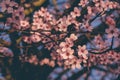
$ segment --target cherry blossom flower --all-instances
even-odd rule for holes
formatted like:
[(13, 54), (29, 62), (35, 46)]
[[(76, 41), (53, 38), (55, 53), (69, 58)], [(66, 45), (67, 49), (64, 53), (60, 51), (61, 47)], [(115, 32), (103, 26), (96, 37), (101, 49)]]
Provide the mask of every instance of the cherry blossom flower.
[(29, 28), (29, 22), (27, 21), (20, 21), (20, 25), (23, 30)]
[(34, 31), (34, 30), (38, 30), (37, 27), (37, 25), (32, 25), (31, 29)]
[(96, 36), (95, 37), (93, 42), (96, 46), (97, 51), (98, 49), (100, 50), (104, 49), (102, 50), (106, 49), (106, 47), (110, 46), (108, 42), (103, 40), (100, 34), (99, 34)]
[(75, 68), (80, 69), (81, 69), (81, 63), (80, 65), (81, 62), (82, 61), (76, 58), (73, 58), (72, 61), (71, 69), (77, 69)]
[(82, 68), (81, 67), (81, 60), (76, 57), (73, 57), (73, 58), (65, 60), (64, 65), (64, 69), (70, 68), (74, 70), (75, 69), (77, 68), (78, 69)]
[(70, 4), (68, 3), (67, 3), (63, 6), (67, 9), (70, 8)]
[(33, 25), (34, 25), (38, 23), (43, 23), (43, 19), (42, 18), (38, 18), (38, 17), (39, 16), (33, 18)]
[(35, 19), (39, 19), (39, 13), (36, 11), (35, 10), (33, 17), (33, 22)]
[(57, 58), (57, 53), (54, 51), (52, 51), (50, 55), (52, 58), (52, 60), (56, 60)]
[(38, 60), (36, 55), (32, 55), (30, 59), (28, 60), (29, 62), (34, 64), (37, 65), (38, 64)]
[(56, 66), (55, 65), (55, 61), (51, 60), (48, 65), (52, 67)]
[(70, 48), (67, 48), (67, 50), (65, 52), (60, 54), (61, 55), (63, 59), (69, 59), (73, 58), (73, 56), (74, 50)]
[(45, 25), (42, 21), (41, 23), (33, 23), (32, 29), (35, 30), (44, 29), (46, 25), (46, 23)]
[(73, 41), (77, 40), (78, 39), (76, 35), (75, 34), (71, 34), (70, 36), (70, 40)]
[(110, 25), (115, 26), (115, 22), (114, 19), (109, 16), (108, 17), (107, 15), (105, 23), (106, 22), (108, 25), (112, 26)]
[(74, 45), (73, 40), (74, 39), (68, 38), (65, 39), (67, 46), (68, 44), (70, 48), (71, 47)]
[(39, 16), (44, 17), (46, 15), (47, 9), (42, 7), (41, 8), (38, 13), (39, 13)]
[(91, 32), (93, 28), (88, 22), (87, 20), (87, 22), (82, 25), (84, 26), (82, 26), (85, 31), (90, 31)]
[(65, 43), (67, 42), (61, 42), (59, 46), (62, 48), (63, 47), (69, 48), (68, 47), (70, 46)]
[(45, 48), (47, 48), (49, 50), (51, 50), (55, 43), (52, 42), (47, 44), (46, 43)]
[(77, 5), (84, 7), (90, 2), (87, 0), (80, 0), (80, 3)]
[(52, 40), (48, 39), (50, 38), (43, 37), (42, 36), (41, 41), (44, 43), (46, 43)]
[(78, 55), (83, 57), (84, 59), (88, 59), (87, 54), (88, 56), (88, 51), (86, 50), (86, 46), (84, 45), (82, 46), (78, 46)]
[(76, 30), (79, 30), (79, 28), (81, 24), (81, 23), (75, 20), (74, 19), (72, 23), (76, 26), (74, 26)]
[(46, 20), (52, 20), (52, 15), (51, 14), (47, 12), (45, 16), (46, 18)]
[(67, 25), (65, 24), (60, 24), (58, 25), (59, 31), (63, 31), (66, 32), (67, 30)]
[(87, 9), (88, 10), (88, 14), (92, 14), (92, 8), (88, 6)]
[(116, 47), (120, 46), (120, 42), (119, 44), (120, 40), (120, 31), (118, 34), (118, 37), (114, 39), (114, 47)]
[(0, 54), (2, 54), (4, 56), (9, 57), (13, 57), (14, 56), (12, 51), (8, 48), (4, 47), (0, 47)]
[(71, 25), (73, 23), (74, 19), (74, 18), (69, 15), (68, 15), (66, 20), (66, 24), (69, 25)]
[(61, 42), (59, 46), (60, 46), (60, 47), (63, 52), (67, 50), (67, 48), (71, 48), (73, 45), (73, 41), (77, 39), (77, 37), (73, 34), (69, 37), (71, 38), (66, 38), (65, 41), (67, 42)]
[(56, 25), (57, 23), (56, 19), (53, 17), (52, 16), (52, 20), (50, 22), (51, 25)]
[(32, 39), (31, 41), (30, 37), (26, 36), (21, 37), (23, 38), (23, 41), (29, 43), (29, 44), (32, 43)]
[(71, 15), (73, 18), (81, 16), (80, 15), (80, 9), (79, 9), (76, 7), (75, 7), (73, 12), (71, 12)]
[(39, 42), (41, 40), (40, 35), (39, 33), (35, 33), (31, 35), (30, 38), (32, 42)]
[(38, 21), (34, 21), (34, 23), (33, 23), (31, 28), (33, 29), (31, 30), (35, 30), (44, 29), (46, 25), (46, 24), (43, 23), (42, 19), (38, 19)]
[(95, 35), (95, 40), (94, 38), (95, 42), (100, 41), (102, 41), (102, 38), (100, 34), (99, 33), (96, 37)]
[(49, 64), (49, 60), (50, 61), (48, 58), (44, 58), (41, 62), (40, 60), (40, 65)]
[(71, 59), (67, 59), (69, 60), (65, 60), (64, 63), (64, 69), (69, 69), (71, 64), (70, 61), (71, 63)]
[(117, 28), (113, 27), (108, 27), (110, 28), (106, 29), (106, 31), (108, 38), (112, 38), (114, 35), (114, 37), (118, 37), (119, 30)]

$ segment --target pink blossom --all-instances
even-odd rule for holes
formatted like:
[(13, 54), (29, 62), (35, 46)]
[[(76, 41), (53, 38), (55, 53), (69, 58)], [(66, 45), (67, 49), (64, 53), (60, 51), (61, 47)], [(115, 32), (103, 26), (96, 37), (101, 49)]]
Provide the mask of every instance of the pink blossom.
[(74, 50), (70, 48), (67, 48), (67, 50), (65, 52), (60, 54), (61, 55), (63, 59), (69, 59), (73, 58), (73, 56)]
[(52, 40), (48, 39), (50, 38), (43, 37), (42, 36), (41, 41), (44, 43), (46, 43)]
[(120, 58), (119, 60), (120, 55), (114, 51), (108, 51), (107, 53), (103, 54), (96, 54), (98, 55), (94, 54), (90, 54), (90, 59), (91, 63), (95, 65), (98, 64), (102, 64), (106, 65), (115, 63), (119, 62)]
[(44, 58), (41, 62), (40, 60), (40, 65), (49, 64), (49, 60), (50, 61), (48, 58)]
[(75, 29), (78, 30), (79, 30), (79, 28), (81, 24), (81, 23), (75, 20), (74, 19), (72, 23), (75, 24)]
[(106, 49), (107, 46), (111, 46), (107, 44), (110, 44), (108, 42), (103, 40), (100, 34), (97, 34), (99, 35), (95, 36), (93, 43), (94, 43), (96, 48), (98, 49), (96, 50), (100, 49), (98, 50)]
[(44, 24), (40, 19), (37, 23), (35, 22), (33, 23), (32, 30), (36, 30), (43, 29), (45, 28), (46, 24)]
[(33, 42), (37, 42), (41, 41), (40, 34), (36, 32), (37, 33), (32, 34), (30, 37), (31, 41)]
[(88, 6), (87, 8), (88, 12), (88, 14), (92, 14), (92, 7)]
[(90, 2), (87, 0), (80, 0), (80, 3), (77, 5), (84, 7)]
[(81, 62), (82, 61), (76, 58), (73, 58), (72, 61), (71, 69), (77, 69), (75, 68), (80, 69), (81, 69), (81, 63), (80, 65)]
[(89, 58), (87, 57), (88, 51), (86, 50), (86, 46), (84, 45), (82, 46), (78, 46), (78, 55), (81, 56), (85, 59)]
[(65, 47), (66, 42), (65, 44), (65, 42), (61, 42), (59, 46), (61, 47)]
[(47, 9), (42, 7), (41, 8), (38, 13), (39, 13), (39, 16), (44, 17), (46, 15)]
[(66, 47), (66, 49), (70, 47), (72, 47), (68, 44), (66, 43), (68, 42), (61, 42), (59, 46), (64, 49), (62, 50), (64, 51)]
[(77, 40), (78, 39), (76, 35), (75, 34), (71, 34), (70, 36), (70, 40), (73, 41)]
[(23, 30), (29, 28), (29, 22), (24, 20), (22, 21), (20, 21), (20, 25)]
[(45, 16), (46, 20), (52, 20), (52, 16), (48, 11)]
[(94, 40), (95, 38), (95, 42), (100, 41), (102, 41), (102, 38), (100, 34), (96, 35), (98, 36), (95, 36)]
[(64, 64), (65, 68), (70, 68), (71, 63), (71, 59), (68, 59), (64, 61)]
[(91, 32), (93, 28), (88, 22), (87, 20), (86, 23), (82, 24), (84, 25), (82, 26), (85, 31), (90, 31)]
[(114, 26), (115, 26), (115, 20), (109, 16), (107, 16), (106, 19), (106, 23), (111, 26), (111, 25)]
[(73, 40), (72, 38), (67, 38), (65, 39), (67, 46), (68, 44), (70, 48), (71, 47), (74, 45)]
[(71, 15), (73, 18), (81, 16), (80, 15), (80, 9), (79, 9), (76, 7), (75, 7), (73, 12), (71, 12)]
[(54, 46), (54, 43), (51, 42), (51, 43), (46, 44), (45, 47), (46, 48), (49, 50)]
[(106, 31), (108, 38), (112, 38), (114, 35), (114, 37), (118, 37), (119, 30), (117, 28), (113, 27), (108, 27), (110, 28), (106, 29)]
[(32, 39), (31, 41), (30, 37), (26, 36), (23, 36), (23, 41), (29, 43), (29, 44), (32, 43)]
[(55, 65), (55, 61), (51, 60), (48, 65), (52, 67), (56, 66)]
[(30, 63), (32, 63), (36, 65), (38, 64), (38, 60), (36, 55), (32, 55), (30, 59), (29, 60)]
[(118, 38), (117, 36), (114, 40), (114, 47), (116, 47), (120, 46), (120, 31), (118, 34)]
[(1, 54), (6, 57), (13, 57), (14, 55), (12, 51), (8, 48), (4, 47), (0, 47), (0, 54)]
[(67, 3), (63, 6), (67, 9), (70, 8), (71, 5), (68, 3)]
[(66, 24), (69, 25), (71, 25), (73, 23), (74, 19), (74, 17), (73, 19), (71, 15), (68, 15), (66, 20)]
[(66, 32), (67, 31), (67, 27), (66, 23), (62, 23), (58, 25), (59, 32), (60, 31)]

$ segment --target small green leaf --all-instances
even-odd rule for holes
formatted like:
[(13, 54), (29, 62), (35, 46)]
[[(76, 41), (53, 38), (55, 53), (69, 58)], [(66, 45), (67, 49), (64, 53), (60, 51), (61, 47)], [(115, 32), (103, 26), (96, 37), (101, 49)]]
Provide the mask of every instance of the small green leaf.
[(20, 38), (16, 40), (16, 43), (19, 44), (21, 42), (22, 38), (21, 36)]

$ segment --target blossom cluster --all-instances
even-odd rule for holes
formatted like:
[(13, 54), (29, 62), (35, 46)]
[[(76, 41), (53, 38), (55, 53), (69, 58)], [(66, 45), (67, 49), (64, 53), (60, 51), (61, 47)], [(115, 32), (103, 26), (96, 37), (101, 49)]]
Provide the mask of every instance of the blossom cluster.
[[(119, 3), (109, 0), (80, 0), (80, 2), (73, 9), (73, 10), (66, 15), (61, 15), (57, 16), (51, 13), (47, 8), (41, 7), (40, 10), (34, 12), (32, 19), (30, 22), (30, 18), (27, 18), (24, 13), (24, 8), (16, 3), (10, 0), (6, 0), (1, 3), (0, 2), (1, 12), (11, 16), (6, 17), (5, 27), (6, 25), (11, 27), (10, 30), (17, 31), (21, 38), (22, 38), (21, 43), (28, 43), (25, 45), (33, 45), (37, 43), (41, 43), (40, 47), (41, 46), (44, 46), (49, 52), (50, 50), (50, 58), (44, 58), (40, 60), (37, 55), (31, 55), (29, 58), (28, 56), (26, 61), (33, 64), (38, 64), (42, 65), (45, 64), (49, 65), (53, 67), (57, 64), (60, 66), (64, 66), (65, 70), (66, 68), (70, 68), (74, 69), (77, 68), (81, 68), (81, 66), (86, 66), (91, 65), (89, 66), (100, 64), (109, 65), (107, 64), (119, 63), (120, 53), (114, 50), (118, 47), (120, 47), (120, 42), (119, 44), (120, 38), (120, 31), (117, 20), (119, 20), (120, 11)], [(97, 20), (99, 20), (98, 23), (99, 25), (95, 26)], [(100, 27), (103, 29), (101, 33)], [(23, 44), (22, 47), (24, 47)]]
[[(57, 50), (56, 49), (57, 53), (61, 59), (62, 60), (64, 60), (63, 65), (64, 63), (65, 68), (74, 68), (72, 69), (76, 68), (80, 68), (80, 64), (82, 60), (81, 61), (82, 57), (81, 59), (76, 57), (75, 54), (75, 50), (71, 48), (74, 46), (74, 43), (73, 43), (77, 38), (78, 37), (73, 34), (71, 34), (69, 38), (66, 38), (65, 42), (61, 42), (58, 49)], [(80, 53), (78, 53), (80, 56), (81, 58), (80, 52), (81, 47), (78, 52)], [(86, 54), (84, 52), (82, 53), (81, 54)], [(80, 46), (79, 45), (79, 47), (80, 47)], [(83, 59), (84, 61), (84, 58)]]
[(0, 47), (0, 56), (2, 57), (6, 56), (9, 57), (13, 57), (14, 55), (12, 51), (8, 48), (4, 47)]
[(96, 54), (91, 54), (90, 57), (91, 59), (90, 60), (91, 64), (89, 65), (94, 64), (94, 65), (99, 64), (106, 65), (119, 63), (119, 59), (120, 61), (119, 57), (120, 57), (119, 53), (117, 53), (114, 51), (110, 51), (108, 52), (104, 53), (106, 54), (98, 54), (94, 55)]
[[(29, 24), (28, 20), (25, 18), (24, 9), (24, 8), (17, 3), (13, 1), (9, 0), (4, 0), (0, 3), (1, 11), (0, 12), (2, 12), (4, 17), (5, 19), (6, 17), (6, 22), (4, 23), (6, 27), (7, 26), (12, 27), (12, 29), (20, 30), (24, 30), (29, 28), (30, 27)], [(9, 29), (11, 29), (10, 27)]]

